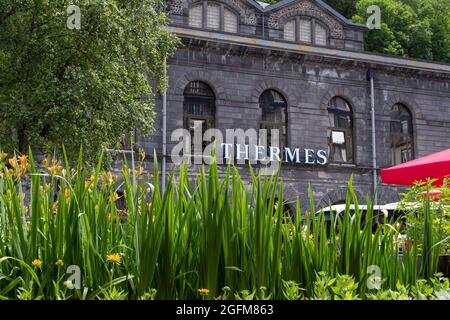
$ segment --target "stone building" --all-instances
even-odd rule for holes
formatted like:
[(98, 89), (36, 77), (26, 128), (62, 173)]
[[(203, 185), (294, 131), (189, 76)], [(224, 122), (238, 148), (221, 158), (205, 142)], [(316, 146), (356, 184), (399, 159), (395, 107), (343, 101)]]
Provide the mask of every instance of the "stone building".
[[(386, 167), (450, 147), (450, 65), (378, 54), (363, 51), (363, 37), (367, 26), (351, 22), (321, 0), (284, 0), (272, 6), (251, 0), (167, 0), (165, 5), (172, 22), (169, 29), (180, 37), (183, 44), (168, 61), (167, 120), (167, 155), (179, 141), (171, 141), (171, 133), (178, 128), (190, 129), (196, 120), (207, 128), (217, 128), (223, 131), (234, 128), (280, 129), (280, 145), (300, 148), (301, 163), (284, 163), (281, 171), (287, 199), (294, 200), (299, 196), (303, 204), (308, 204), (308, 184), (311, 183), (316, 205), (321, 206), (344, 201), (348, 179), (353, 175), (355, 188), (362, 200), (373, 193), (373, 151), (376, 151), (376, 171)], [(155, 148), (158, 154), (162, 155), (162, 98), (157, 101), (156, 133), (150, 138), (138, 139), (138, 144), (151, 154)], [(306, 164), (304, 148), (327, 151), (327, 164)], [(380, 186), (379, 202), (392, 202), (398, 199), (396, 187)], [(375, 149), (372, 140), (371, 75), (374, 83), (375, 136)], [(248, 166), (239, 164), (242, 175), (248, 177)]]

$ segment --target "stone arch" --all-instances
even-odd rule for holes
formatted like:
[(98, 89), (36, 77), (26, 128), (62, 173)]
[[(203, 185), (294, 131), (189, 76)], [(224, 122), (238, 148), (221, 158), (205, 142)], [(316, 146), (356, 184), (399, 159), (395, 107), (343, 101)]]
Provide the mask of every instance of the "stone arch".
[(329, 126), (328, 109), (328, 105), (331, 100), (335, 97), (339, 97), (344, 99), (349, 105), (351, 110), (352, 130), (352, 141), (353, 159), (353, 163), (357, 163), (359, 154), (357, 147), (358, 125), (357, 123), (356, 112), (363, 109), (363, 106), (358, 106), (352, 98), (352, 93), (348, 88), (344, 87), (335, 87), (328, 91), (323, 97), (320, 103), (320, 108), (321, 112), (327, 116), (327, 126)]
[(251, 97), (251, 103), (259, 106), (259, 99), (262, 93), (267, 90), (272, 89), (277, 91), (283, 95), (286, 100), (288, 104), (288, 113), (291, 106), (297, 106), (297, 100), (294, 92), (283, 83), (283, 82), (276, 79), (268, 79), (270, 80), (263, 81), (258, 84), (253, 91)]
[(349, 104), (352, 109), (353, 115), (357, 110), (360, 111), (360, 107), (362, 108), (363, 107), (357, 105), (352, 98), (352, 94), (348, 88), (344, 87), (335, 87), (327, 92), (322, 98), (320, 104), (320, 109), (326, 112), (328, 107), (328, 104), (331, 99), (335, 97), (340, 97), (346, 100)]
[(388, 116), (390, 115), (390, 108), (396, 104), (401, 104), (405, 106), (411, 113), (413, 118), (414, 125), (415, 127), (416, 120), (419, 120), (423, 119), (423, 115), (419, 106), (413, 98), (409, 95), (398, 93), (397, 94), (391, 95), (386, 101), (382, 107), (382, 111), (383, 115)]
[(382, 112), (384, 116), (388, 117), (390, 120), (390, 111), (392, 107), (396, 104), (400, 104), (407, 108), (412, 116), (413, 136), (413, 157), (416, 158), (418, 150), (417, 139), (417, 127), (418, 121), (422, 120), (423, 116), (420, 108), (413, 98), (407, 95), (403, 94), (396, 94), (389, 97), (385, 103), (382, 108)]
[[(345, 202), (347, 195), (347, 188), (340, 188), (329, 191), (322, 198), (318, 200), (316, 208), (316, 210), (319, 210), (328, 206), (331, 204), (337, 204), (335, 203)], [(363, 199), (360, 191), (356, 190), (354, 190), (355, 193), (359, 201)]]
[(214, 76), (207, 72), (203, 71), (193, 71), (185, 74), (184, 76), (180, 77), (173, 87), (169, 88), (169, 92), (170, 94), (182, 96), (184, 92), (185, 87), (192, 81), (200, 81), (204, 82), (210, 86), (213, 91), (215, 95), (216, 100), (226, 100), (225, 87), (220, 79)]

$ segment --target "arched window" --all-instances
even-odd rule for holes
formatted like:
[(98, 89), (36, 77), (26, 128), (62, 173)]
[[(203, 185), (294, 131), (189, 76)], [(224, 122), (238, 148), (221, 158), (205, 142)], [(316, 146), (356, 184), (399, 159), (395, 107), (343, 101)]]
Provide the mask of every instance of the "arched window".
[(312, 20), (310, 19), (304, 18), (300, 18), (299, 21), (299, 40), (303, 42), (307, 42), (310, 43), (311, 41), (311, 35), (312, 23), (311, 25)]
[(219, 5), (215, 3), (208, 3), (207, 6), (207, 20), (206, 18), (207, 24), (207, 29), (215, 30), (219, 30), (220, 28), (220, 5)]
[(315, 43), (313, 44), (324, 46), (328, 44), (328, 34), (327, 30), (323, 24), (314, 18), (301, 16), (298, 16), (284, 23), (284, 39), (288, 41), (293, 41), (309, 43)]
[(226, 8), (225, 7), (224, 14), (224, 30), (225, 32), (236, 33), (238, 32), (238, 20), (237, 15), (230, 10)]
[[(199, 81), (191, 81), (186, 87), (184, 91), (184, 101), (183, 105), (184, 119), (184, 125), (185, 129), (189, 130), (192, 138), (191, 145), (191, 149), (196, 155), (200, 150), (194, 149), (194, 143), (193, 139), (195, 130), (199, 130), (201, 128), (202, 135), (204, 135), (205, 131), (215, 126), (215, 96), (211, 88), (206, 83)], [(204, 141), (202, 147), (205, 148), (208, 142)]]
[(272, 145), (272, 133), (276, 133), (271, 130), (278, 130), (279, 143), (278, 147), (282, 148), (286, 146), (287, 142), (287, 103), (284, 97), (277, 91), (269, 89), (263, 92), (259, 99), (259, 103), (261, 110), (261, 114), (260, 129), (267, 129), (267, 144), (268, 146)]
[(328, 152), (330, 161), (335, 162), (351, 163), (354, 161), (353, 150), (353, 130), (352, 111), (348, 102), (340, 97), (335, 97), (330, 100), (328, 107), (329, 122), (328, 137), (328, 142), (329, 148)]
[(189, 26), (196, 28), (204, 28), (212, 30), (234, 33), (238, 33), (238, 15), (232, 10), (223, 4), (215, 2), (207, 1), (203, 1), (198, 4), (193, 5), (189, 9)]
[(294, 20), (292, 20), (285, 23), (284, 28), (284, 39), (288, 41), (296, 41), (296, 21)]
[(390, 127), (392, 164), (395, 165), (403, 163), (413, 159), (414, 155), (413, 125), (412, 116), (409, 110), (403, 104), (395, 104), (391, 110), (391, 114)]
[(320, 23), (316, 22), (315, 25), (315, 44), (324, 46), (327, 45), (327, 32), (325, 28)]
[(197, 5), (195, 5), (189, 8), (189, 26), (197, 28), (202, 28), (203, 24), (203, 5), (201, 4)]

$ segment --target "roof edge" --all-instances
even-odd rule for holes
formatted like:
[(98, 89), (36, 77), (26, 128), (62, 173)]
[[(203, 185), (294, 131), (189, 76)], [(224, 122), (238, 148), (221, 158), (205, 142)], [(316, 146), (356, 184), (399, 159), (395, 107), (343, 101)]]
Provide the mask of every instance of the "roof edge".
[(246, 0), (246, 2), (257, 9), (261, 12), (264, 12), (264, 8), (255, 0)]
[(192, 29), (181, 26), (169, 26), (165, 28), (170, 32), (173, 32), (181, 37), (194, 38), (219, 42), (231, 43), (253, 47), (265, 48), (273, 50), (282, 50), (282, 51), (321, 56), (346, 60), (365, 62), (371, 64), (383, 66), (397, 67), (434, 73), (441, 73), (446, 75), (450, 75), (450, 64), (442, 62), (408, 58), (372, 52), (361, 51), (363, 52), (332, 48), (320, 47), (309, 45), (279, 41), (272, 39), (253, 38), (243, 35), (225, 34), (209, 31)]

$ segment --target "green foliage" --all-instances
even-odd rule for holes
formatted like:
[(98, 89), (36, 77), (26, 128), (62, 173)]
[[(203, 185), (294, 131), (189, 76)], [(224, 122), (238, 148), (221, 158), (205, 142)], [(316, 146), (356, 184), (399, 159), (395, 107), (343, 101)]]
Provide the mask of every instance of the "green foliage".
[(317, 276), (317, 281), (316, 279), (313, 299), (324, 300), (358, 300), (357, 288), (358, 290), (358, 284), (354, 282), (354, 278), (348, 275), (339, 275), (335, 278), (329, 278), (325, 272), (320, 272)]
[(304, 296), (302, 290), (299, 286), (295, 281), (284, 281), (283, 279), (283, 287), (284, 285), (283, 294), (284, 298), (288, 300), (299, 300), (303, 298)]
[(67, 8), (74, 3), (70, 0), (51, 1), (47, 0), (0, 0), (0, 149), (11, 151), (16, 147), (21, 152), (27, 152), (28, 146), (43, 146), (45, 152), (51, 152), (63, 143), (71, 159), (75, 159), (79, 148), (83, 145), (85, 156), (91, 159), (98, 156), (98, 150), (104, 147), (116, 147), (122, 139), (126, 129), (139, 129), (143, 136), (152, 132), (154, 115), (153, 107), (156, 90), (149, 85), (148, 78), (161, 90), (166, 84), (164, 59), (175, 50), (178, 40), (164, 29), (169, 20), (157, 9), (162, 3), (158, 0), (129, 1), (121, 0), (95, 1), (89, 0), (77, 1), (81, 14), (81, 29), (68, 29), (66, 25), (68, 17)]
[[(405, 286), (398, 281), (394, 289), (387, 289), (373, 290), (366, 294), (366, 299), (371, 300), (449, 300), (450, 296), (450, 283), (448, 278), (443, 278), (438, 274), (428, 280), (421, 279), (411, 286)], [(335, 278), (331, 278), (326, 273), (322, 272), (317, 275), (317, 279), (315, 283), (315, 290), (312, 299), (321, 300), (359, 300), (358, 295), (358, 285), (351, 276), (345, 275), (339, 275)]]
[(450, 62), (450, 0), (358, 0), (356, 4), (356, 13), (352, 18), (354, 21), (365, 24), (369, 15), (366, 10), (371, 5), (378, 5), (381, 9), (381, 30), (374, 29), (366, 32), (365, 41), (365, 50), (408, 57), (446, 62)]
[(323, 0), (334, 9), (349, 19), (355, 14), (356, 14), (356, 2), (359, 0)]
[[(431, 203), (428, 207), (426, 193), (433, 188), (427, 183), (418, 183), (412, 187), (404, 194), (400, 205), (403, 210), (407, 213), (405, 217), (407, 225), (406, 233), (409, 238), (419, 238), (420, 240), (417, 244), (422, 251), (424, 248), (424, 243), (435, 243), (434, 247), (427, 249), (437, 251), (441, 254), (450, 254), (450, 207), (447, 200), (450, 199), (450, 180), (446, 179), (439, 190), (441, 193), (437, 196), (430, 196)], [(426, 239), (423, 235), (432, 235), (433, 239)]]
[[(228, 167), (219, 175), (219, 167), (212, 162), (207, 173), (203, 167), (194, 179), (183, 165), (176, 176), (171, 176), (163, 193), (160, 189), (158, 165), (155, 161), (152, 175), (143, 168), (142, 156), (137, 164), (131, 159), (131, 167), (123, 166), (121, 179), (101, 170), (101, 157), (95, 170), (84, 168), (81, 154), (76, 168), (71, 168), (68, 162), (63, 165), (55, 160), (46, 160), (43, 171), (37, 171), (31, 152), (28, 157), (8, 158), (9, 167), (0, 161), (0, 299), (214, 299), (341, 299), (366, 298), (372, 292), (365, 285), (369, 279), (368, 266), (378, 266), (382, 274), (382, 290), (402, 291), (401, 286), (412, 289), (421, 275), (417, 267), (418, 250), (407, 250), (400, 256), (397, 239), (399, 235), (395, 220), (381, 226), (372, 235), (373, 205), (370, 201), (365, 215), (357, 209), (358, 201), (350, 180), (344, 217), (331, 217), (331, 226), (337, 225), (337, 229), (327, 230), (324, 213), (312, 217), (309, 213), (302, 214), (298, 200), (295, 211), (298, 218), (292, 222), (283, 209), (283, 183), (276, 174), (269, 176), (256, 175), (250, 166), (252, 183), (247, 187), (236, 168)], [(81, 269), (81, 287), (72, 290), (68, 283), (67, 267), (75, 265)], [(428, 280), (436, 271), (436, 251), (428, 256), (429, 266), (423, 278)], [(118, 207), (117, 190), (123, 190), (125, 207)], [(420, 291), (427, 297), (431, 294), (423, 287)], [(350, 213), (350, 204), (355, 204), (355, 213)], [(448, 290), (442, 287), (444, 297)]]

